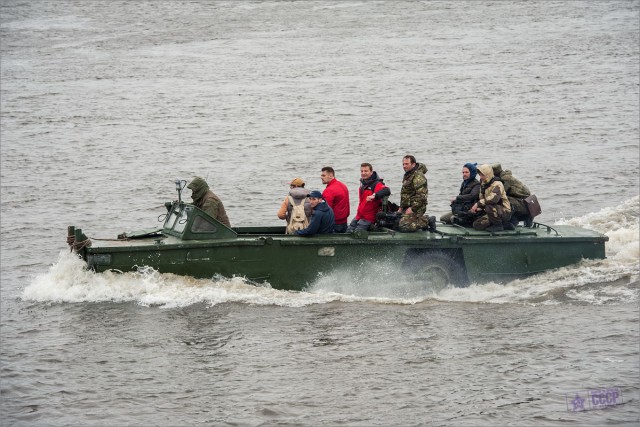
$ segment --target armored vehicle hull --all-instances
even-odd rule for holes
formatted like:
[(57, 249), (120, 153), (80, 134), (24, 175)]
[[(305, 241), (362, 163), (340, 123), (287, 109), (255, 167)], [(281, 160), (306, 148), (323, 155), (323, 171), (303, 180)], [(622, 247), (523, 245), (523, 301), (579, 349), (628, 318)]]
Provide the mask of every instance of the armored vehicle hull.
[(308, 237), (285, 235), (285, 227), (227, 227), (192, 205), (180, 202), (166, 203), (168, 211), (162, 228), (122, 234), (116, 239), (103, 241), (91, 240), (77, 227), (69, 226), (67, 242), (96, 272), (111, 270), (126, 272), (147, 266), (160, 272), (204, 278), (241, 276), (254, 283), (268, 282), (273, 288), (301, 291), (319, 277), (339, 270), (358, 271), (383, 263), (395, 266), (412, 281), (421, 282), (432, 288), (439, 288), (448, 284), (459, 286), (490, 281), (502, 282), (573, 264), (585, 259), (605, 259), (605, 243), (609, 237), (593, 231), (569, 226), (549, 226), (537, 223), (531, 228), (518, 227), (514, 230), (491, 233), (452, 225), (438, 224), (437, 230), (402, 233), (383, 228), (378, 231), (319, 235)]

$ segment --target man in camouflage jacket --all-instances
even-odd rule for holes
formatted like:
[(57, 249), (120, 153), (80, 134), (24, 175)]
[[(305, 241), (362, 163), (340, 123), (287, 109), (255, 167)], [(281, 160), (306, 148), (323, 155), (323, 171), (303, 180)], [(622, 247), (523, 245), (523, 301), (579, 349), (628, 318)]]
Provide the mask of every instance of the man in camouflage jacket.
[(413, 155), (406, 155), (403, 159), (403, 168), (405, 172), (402, 185), (400, 207), (398, 211), (403, 214), (398, 227), (400, 231), (407, 231), (411, 232), (426, 228), (428, 224), (428, 219), (425, 215), (428, 202), (428, 185), (426, 175), (427, 169), (426, 165), (418, 163)]
[(492, 165), (494, 176), (502, 181), (513, 212), (512, 220), (512, 224), (516, 225), (520, 221), (524, 221), (529, 227), (531, 221), (530, 214), (524, 199), (531, 195), (531, 193), (525, 184), (513, 176), (512, 172), (509, 170), (503, 170), (500, 163)]
[(506, 228), (511, 230), (515, 229), (509, 221), (511, 214), (511, 206), (502, 182), (494, 177), (492, 166), (484, 164), (477, 168), (481, 181), (480, 199), (470, 209), (472, 213), (484, 213), (480, 217), (473, 222), (473, 228), (477, 230), (486, 230), (491, 232), (504, 230)]
[(192, 197), (194, 205), (228, 227), (231, 227), (229, 220), (222, 202), (219, 197), (212, 192), (204, 179), (200, 177), (195, 177), (187, 187), (192, 190)]

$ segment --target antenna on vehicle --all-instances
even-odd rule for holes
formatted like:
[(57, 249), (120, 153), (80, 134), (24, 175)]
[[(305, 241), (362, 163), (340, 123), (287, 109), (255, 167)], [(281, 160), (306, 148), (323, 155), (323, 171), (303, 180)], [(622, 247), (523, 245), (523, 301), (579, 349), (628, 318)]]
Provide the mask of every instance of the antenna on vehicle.
[(176, 189), (177, 193), (178, 191), (178, 201), (180, 205), (181, 203), (181, 192), (184, 188), (186, 185), (187, 181), (185, 180), (176, 179), (175, 181)]

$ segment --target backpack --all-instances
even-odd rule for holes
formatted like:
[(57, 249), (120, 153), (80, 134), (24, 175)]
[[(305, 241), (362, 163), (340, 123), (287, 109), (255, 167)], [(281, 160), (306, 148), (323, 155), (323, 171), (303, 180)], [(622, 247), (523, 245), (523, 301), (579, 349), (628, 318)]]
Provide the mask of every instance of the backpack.
[(286, 229), (286, 234), (295, 234), (295, 231), (303, 229), (308, 227), (309, 223), (305, 210), (305, 199), (299, 199), (297, 200), (290, 196), (289, 197), (289, 202), (291, 209)]

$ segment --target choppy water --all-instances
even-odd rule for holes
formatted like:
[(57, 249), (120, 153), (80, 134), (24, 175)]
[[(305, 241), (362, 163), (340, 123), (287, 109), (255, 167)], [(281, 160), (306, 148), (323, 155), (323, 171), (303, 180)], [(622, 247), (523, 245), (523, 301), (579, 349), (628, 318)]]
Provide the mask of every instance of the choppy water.
[[(640, 419), (639, 236), (639, 2), (395, 2), (281, 2), (3, 2), (0, 9), (1, 209), (1, 425), (635, 425)], [(384, 280), (394, 269), (382, 263), (375, 272), (336, 273), (318, 280), (306, 292), (294, 293), (247, 285), (241, 280), (195, 280), (146, 270), (125, 275), (91, 273), (65, 249), (66, 226), (77, 225), (94, 237), (114, 237), (122, 231), (154, 226), (165, 201), (174, 199), (173, 179), (204, 175), (223, 199), (233, 225), (279, 224), (275, 214), (293, 176), (302, 176), (311, 188), (320, 188), (319, 168), (330, 163), (355, 196), (360, 162), (369, 161), (398, 195), (403, 154), (412, 153), (429, 167), (429, 211), (438, 216), (459, 187), (461, 165), (469, 161), (500, 162), (536, 192), (544, 210), (540, 222), (578, 225), (608, 234), (607, 257), (501, 285), (491, 283), (425, 294), (400, 294)], [(573, 413), (565, 396), (599, 387), (620, 387), (624, 401), (608, 408)]]

